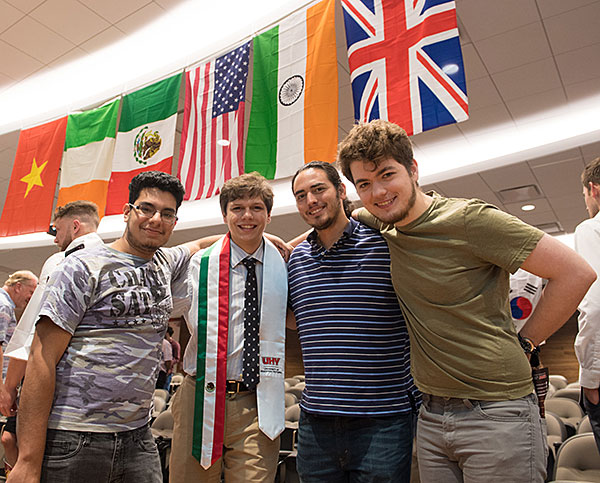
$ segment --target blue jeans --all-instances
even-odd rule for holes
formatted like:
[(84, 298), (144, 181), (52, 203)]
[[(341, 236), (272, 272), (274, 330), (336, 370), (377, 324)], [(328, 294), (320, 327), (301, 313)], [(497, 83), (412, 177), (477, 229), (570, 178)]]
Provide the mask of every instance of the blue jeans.
[(545, 478), (548, 449), (546, 434), (546, 425), (542, 423), (535, 393), (515, 400), (495, 401), (481, 401), (466, 399), (446, 398), (424, 394), (417, 427), (417, 450), (420, 480), (429, 483), (543, 483)]
[(94, 483), (98, 482), (149, 483), (162, 483), (162, 477), (159, 454), (148, 424), (135, 430), (113, 433), (104, 433), (69, 431), (48, 429), (45, 451), (43, 460), (41, 482), (54, 483)]
[(414, 413), (374, 418), (356, 417), (320, 416), (302, 411), (299, 419), (297, 467), (301, 483), (374, 482), (409, 483), (410, 477), (415, 420)]

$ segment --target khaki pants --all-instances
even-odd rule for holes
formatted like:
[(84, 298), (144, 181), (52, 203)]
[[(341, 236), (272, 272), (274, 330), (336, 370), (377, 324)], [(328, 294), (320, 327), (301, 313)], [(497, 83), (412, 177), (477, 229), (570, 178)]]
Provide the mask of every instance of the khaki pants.
[(256, 403), (256, 395), (253, 391), (227, 396), (225, 411), (225, 428), (223, 456), (208, 469), (204, 469), (192, 455), (194, 403), (195, 399), (195, 377), (186, 376), (182, 385), (176, 392), (172, 406), (174, 421), (174, 429), (169, 469), (171, 483), (219, 482), (223, 470), (226, 483), (273, 482), (276, 474), (279, 449), (279, 437), (272, 441), (259, 430)]

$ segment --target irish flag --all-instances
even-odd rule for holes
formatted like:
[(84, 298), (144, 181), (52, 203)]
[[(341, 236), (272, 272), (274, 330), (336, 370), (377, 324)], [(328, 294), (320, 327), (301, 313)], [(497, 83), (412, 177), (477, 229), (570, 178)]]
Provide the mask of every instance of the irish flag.
[(338, 135), (338, 86), (334, 13), (334, 0), (323, 0), (317, 4), (293, 14), (271, 29), (254, 38), (253, 87), (250, 118), (247, 137), (245, 167), (246, 172), (258, 171), (269, 179), (291, 176), (302, 164), (315, 160), (334, 162)]
[(128, 200), (128, 185), (132, 178), (141, 172), (155, 170), (171, 173), (176, 125), (176, 120), (181, 80), (181, 73), (173, 76), (124, 96), (121, 115), (112, 165), (112, 172), (109, 182), (105, 214), (109, 215), (121, 213), (124, 205)]
[(116, 100), (101, 107), (81, 113), (70, 114), (68, 120), (60, 180), (60, 188), (58, 197), (57, 206), (63, 206), (69, 202), (79, 200), (88, 200), (97, 204), (100, 216), (104, 215), (108, 185), (111, 173), (111, 167), (115, 145), (116, 127), (120, 100)]

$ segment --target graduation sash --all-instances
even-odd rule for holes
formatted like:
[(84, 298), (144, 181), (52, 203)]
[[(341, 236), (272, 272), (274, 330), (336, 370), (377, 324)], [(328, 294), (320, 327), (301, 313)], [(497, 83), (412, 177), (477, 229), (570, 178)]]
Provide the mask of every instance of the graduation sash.
[[(193, 257), (190, 262), (191, 299), (190, 322), (198, 327), (198, 343), (192, 455), (207, 469), (222, 456), (224, 433), (229, 306), (230, 239), (229, 233), (203, 252)], [(273, 440), (284, 430), (284, 381), (285, 320), (287, 300), (287, 272), (285, 264), (278, 251), (269, 241), (265, 240), (263, 267), (260, 331), (260, 381), (256, 389), (260, 429)]]

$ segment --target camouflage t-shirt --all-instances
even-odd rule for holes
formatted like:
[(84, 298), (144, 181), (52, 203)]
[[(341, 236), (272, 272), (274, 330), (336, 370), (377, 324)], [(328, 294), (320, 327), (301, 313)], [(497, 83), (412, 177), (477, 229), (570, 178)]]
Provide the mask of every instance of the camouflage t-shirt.
[(39, 316), (48, 316), (56, 325), (72, 334), (72, 338), (56, 369), (56, 389), (47, 427), (55, 429), (83, 431), (114, 432), (135, 429), (148, 423), (158, 364), (161, 357), (162, 343), (172, 308), (171, 283), (185, 276), (190, 254), (187, 248), (180, 247), (159, 249), (152, 259), (148, 260), (116, 251), (106, 246), (100, 246), (75, 252), (50, 276)]

